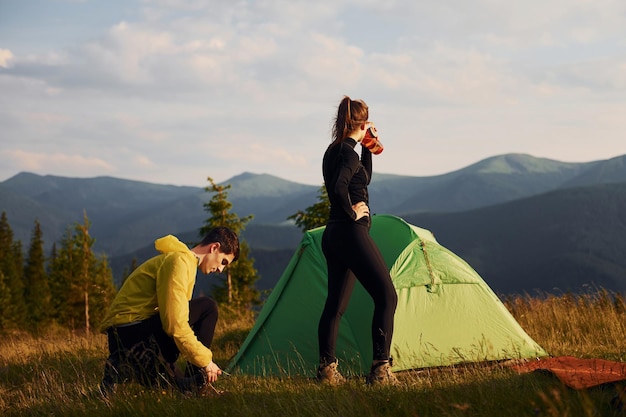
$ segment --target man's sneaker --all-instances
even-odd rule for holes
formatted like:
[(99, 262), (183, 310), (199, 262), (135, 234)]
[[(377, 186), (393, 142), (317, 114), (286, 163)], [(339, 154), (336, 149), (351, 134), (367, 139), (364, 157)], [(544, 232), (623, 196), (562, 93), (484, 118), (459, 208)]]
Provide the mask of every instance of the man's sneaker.
[(318, 367), (317, 376), (317, 380), (321, 383), (325, 383), (331, 385), (338, 385), (344, 383), (346, 380), (337, 369), (338, 365), (337, 361), (326, 364), (322, 364)]
[(388, 361), (383, 361), (373, 365), (369, 374), (366, 378), (366, 383), (370, 385), (374, 385), (378, 384), (383, 385), (394, 385), (394, 386), (399, 384), (398, 380), (391, 370), (393, 364), (391, 359)]

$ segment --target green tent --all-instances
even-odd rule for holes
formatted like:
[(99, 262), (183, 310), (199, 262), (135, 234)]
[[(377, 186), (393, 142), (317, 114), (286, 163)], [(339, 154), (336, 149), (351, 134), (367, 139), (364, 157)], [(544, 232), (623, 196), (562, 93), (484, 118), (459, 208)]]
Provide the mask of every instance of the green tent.
[[(437, 242), (431, 232), (412, 225), (397, 217), (386, 215), (377, 215), (372, 218), (371, 235), (380, 249), (390, 271), (399, 299), (395, 317), (395, 328), (391, 350), (394, 361), (394, 371), (449, 365), (461, 363), (547, 356), (546, 352), (528, 336), (485, 282), (467, 263)], [(318, 362), (317, 325), (325, 302), (327, 274), (325, 260), (321, 248), (322, 227), (306, 232), (300, 244), (276, 286), (268, 298), (253, 328), (229, 366), (230, 371), (256, 375), (314, 375)], [(372, 355), (370, 331), (373, 303), (361, 285), (357, 283), (348, 308), (342, 319), (337, 344), (337, 354), (343, 374), (361, 375), (369, 371)]]

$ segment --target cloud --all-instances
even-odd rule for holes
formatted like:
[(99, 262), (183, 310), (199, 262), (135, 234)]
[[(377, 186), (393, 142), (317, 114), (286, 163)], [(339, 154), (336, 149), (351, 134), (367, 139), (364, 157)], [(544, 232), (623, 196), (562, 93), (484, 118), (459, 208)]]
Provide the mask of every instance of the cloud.
[(157, 167), (155, 163), (149, 158), (143, 155), (137, 155), (134, 159), (135, 164), (143, 168), (146, 168), (153, 169)]
[[(310, 83), (354, 83), (354, 68), (360, 68), (362, 52), (344, 41), (320, 33), (313, 29), (334, 12), (334, 7), (302, 4), (291, 6), (283, 2), (251, 3), (215, 7), (214, 2), (147, 2), (149, 8), (164, 8), (154, 21), (120, 22), (100, 36), (45, 56), (19, 56), (12, 74), (30, 76), (44, 80), (52, 87), (62, 89), (99, 89), (106, 93), (112, 90), (134, 89), (144, 95), (169, 95), (174, 89), (177, 93), (190, 94), (201, 92), (224, 94), (239, 90), (243, 95), (259, 99), (269, 96), (280, 86), (287, 91), (291, 85), (302, 88), (299, 84), (306, 79)], [(180, 15), (180, 10), (194, 10), (197, 14), (178, 19), (168, 17), (172, 7), (177, 7), (175, 15)], [(343, 60), (346, 65), (336, 66), (338, 60)]]
[[(498, 152), (544, 152), (542, 156), (560, 157), (575, 152), (593, 152), (584, 139), (601, 130), (606, 138), (605, 153), (626, 151), (626, 145), (615, 146), (625, 127), (617, 116), (625, 103), (626, 73), (625, 39), (626, 3), (618, 0), (532, 0), (506, 3), (489, 0), (411, 1), (348, 0), (235, 2), (200, 0), (141, 0), (115, 12), (115, 5), (107, 5), (106, 16), (113, 16), (105, 29), (83, 32), (56, 44), (41, 35), (35, 47), (9, 36), (0, 51), (0, 119), (3, 128), (1, 148), (19, 149), (39, 164), (45, 164), (35, 155), (61, 153), (92, 158), (96, 170), (145, 178), (198, 176), (224, 179), (206, 170), (233, 175), (246, 170), (319, 180), (319, 159), (329, 139), (330, 123), (342, 95), (366, 99), (387, 148), (374, 169), (406, 173), (417, 170), (412, 155), (418, 155), (438, 173)], [(576, 137), (580, 144), (564, 146), (559, 136)], [(68, 24), (73, 15), (65, 13), (54, 20)], [(559, 147), (547, 148), (547, 143), (559, 143)], [(47, 26), (37, 26), (44, 35)]]
[(35, 112), (25, 114), (25, 118), (27, 123), (31, 123), (36, 125), (40, 125), (56, 126), (64, 124), (69, 122), (72, 120), (69, 116), (62, 114), (50, 112)]
[(0, 67), (5, 68), (9, 68), (14, 57), (13, 53), (9, 50), (0, 48)]
[[(283, 98), (288, 94), (324, 94), (339, 90), (382, 90), (376, 84), (408, 96), (422, 97), (427, 103), (494, 99), (517, 83), (525, 91), (528, 78), (519, 73), (515, 55), (531, 53), (536, 49), (553, 48), (566, 42), (575, 44), (601, 38), (599, 33), (581, 40), (579, 33), (599, 30), (585, 13), (608, 22), (610, 28), (624, 22), (582, 0), (564, 8), (562, 3), (529, 2), (522, 5), (500, 5), (485, 1), (442, 3), (431, 1), (417, 3), (391, 2), (382, 6), (373, 1), (356, 8), (352, 2), (323, 2), (288, 4), (279, 1), (227, 4), (203, 1), (149, 1), (143, 6), (153, 12), (150, 20), (117, 23), (99, 37), (41, 57), (18, 57), (14, 74), (30, 74), (46, 81), (52, 89), (99, 89), (104, 95), (119, 92), (163, 99), (173, 94), (195, 97), (201, 95), (259, 102)], [(343, 14), (351, 10), (364, 20), (350, 27), (342, 20)], [(423, 27), (441, 26), (447, 30), (438, 37), (428, 37)], [(365, 30), (377, 17), (384, 30)], [(552, 70), (552, 66), (530, 69), (538, 74)], [(577, 63), (562, 62), (562, 71)], [(604, 0), (610, 7), (621, 7), (608, 0)]]
[(19, 167), (19, 171), (25, 171), (42, 173), (59, 172), (63, 172), (67, 175), (76, 176), (91, 176), (96, 172), (101, 173), (112, 172), (115, 168), (108, 163), (96, 157), (92, 157), (75, 154), (71, 154), (59, 152), (48, 153), (29, 152), (17, 149), (2, 152), (1, 158), (11, 162), (12, 166)]

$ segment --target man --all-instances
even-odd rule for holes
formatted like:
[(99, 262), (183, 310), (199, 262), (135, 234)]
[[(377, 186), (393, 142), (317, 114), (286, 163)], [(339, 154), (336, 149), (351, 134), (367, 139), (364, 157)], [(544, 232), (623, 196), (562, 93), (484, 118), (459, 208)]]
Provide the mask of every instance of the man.
[[(107, 396), (117, 384), (130, 379), (147, 386), (174, 385), (182, 391), (200, 390), (216, 380), (223, 371), (214, 363), (210, 348), (218, 316), (217, 304), (213, 299), (202, 297), (191, 300), (198, 269), (205, 273), (220, 272), (239, 258), (239, 242), (236, 234), (228, 228), (218, 227), (211, 230), (198, 245), (190, 249), (171, 234), (155, 241), (155, 247), (161, 254), (149, 259), (130, 274), (115, 297), (101, 326), (108, 336), (109, 356), (105, 368), (100, 390)], [(187, 359), (188, 365), (184, 375), (175, 364), (181, 353)]]

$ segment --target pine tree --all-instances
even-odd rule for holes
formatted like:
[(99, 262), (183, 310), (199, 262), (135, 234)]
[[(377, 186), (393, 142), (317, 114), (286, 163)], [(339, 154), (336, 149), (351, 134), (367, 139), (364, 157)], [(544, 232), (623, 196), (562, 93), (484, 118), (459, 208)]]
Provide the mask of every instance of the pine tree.
[(5, 211), (0, 217), (0, 270), (4, 276), (4, 283), (8, 296), (8, 301), (4, 308), (4, 315), (5, 329), (12, 328), (19, 328), (24, 325), (26, 316), (26, 306), (24, 300), (23, 259), (21, 241), (13, 241), (13, 233), (11, 229)]
[(25, 302), (28, 314), (27, 321), (30, 327), (37, 329), (43, 327), (48, 323), (50, 316), (50, 292), (47, 273), (45, 267), (45, 258), (43, 248), (42, 232), (40, 224), (36, 219), (24, 270), (24, 280), (25, 284), (24, 295)]
[(330, 204), (327, 192), (325, 186), (322, 186), (318, 191), (318, 202), (307, 208), (304, 211), (300, 210), (286, 219), (294, 220), (297, 227), (301, 228), (303, 232), (318, 227), (326, 225), (328, 221), (330, 213)]
[(9, 289), (6, 283), (6, 279), (4, 273), (0, 269), (0, 334), (6, 330), (10, 327), (9, 314), (9, 306), (11, 301), (11, 297)]
[[(249, 248), (246, 242), (240, 238), (240, 252), (239, 259), (232, 265), (227, 267), (224, 272), (225, 278), (223, 285), (215, 287), (213, 295), (218, 300), (240, 308), (247, 308), (254, 304), (258, 304), (260, 295), (253, 285), (258, 279), (258, 273), (254, 267), (254, 260), (249, 257)], [(209, 177), (210, 187), (206, 187), (204, 191), (215, 193), (209, 202), (203, 204), (204, 209), (212, 215), (206, 220), (204, 225), (200, 230), (200, 235), (204, 237), (213, 227), (224, 226), (229, 228), (239, 235), (246, 225), (253, 217), (252, 215), (241, 218), (231, 211), (232, 205), (227, 198), (227, 190), (231, 188), (231, 185), (222, 186), (217, 184)]]
[(54, 243), (48, 265), (49, 273), (49, 284), (51, 296), (51, 317), (61, 325), (67, 325), (67, 306), (70, 290), (71, 275), (72, 253), (69, 249), (71, 246), (72, 232), (69, 226), (65, 231), (61, 239), (59, 247)]
[(46, 272), (47, 272), (49, 276), (51, 271), (51, 266), (56, 258), (57, 256), (56, 243), (53, 243), (48, 260), (47, 266), (46, 268)]
[(133, 257), (129, 266), (125, 267), (122, 273), (122, 285), (130, 275), (139, 265), (136, 257)]
[(108, 264), (107, 257), (103, 255), (95, 258), (93, 263), (90, 268), (90, 273), (92, 280), (89, 292), (89, 312), (90, 322), (92, 327), (97, 327), (104, 318), (106, 312), (116, 293), (111, 269)]
[(86, 333), (90, 331), (91, 327), (98, 324), (115, 291), (112, 278), (112, 274), (105, 257), (96, 257), (92, 250), (94, 239), (88, 234), (90, 223), (85, 213), (83, 224), (75, 224), (73, 229), (68, 229), (51, 263), (50, 286), (53, 297), (53, 308), (56, 317), (60, 324), (74, 328), (80, 326), (84, 326)]
[(243, 240), (240, 244), (240, 252), (239, 259), (230, 266), (228, 268), (233, 277), (232, 294), (232, 298), (230, 301), (236, 308), (249, 309), (254, 305), (260, 305), (260, 292), (256, 289), (255, 284), (259, 277), (257, 271), (254, 267), (254, 259), (250, 257), (250, 249), (248, 243)]
[(91, 248), (95, 240), (89, 235), (89, 229), (90, 225), (85, 212), (84, 217), (84, 224), (76, 224), (76, 229), (75, 242), (80, 259), (79, 273), (77, 285), (80, 289), (84, 303), (85, 331), (88, 335), (90, 331), (89, 304), (89, 295), (92, 279), (90, 276), (90, 264), (92, 263), (93, 253), (91, 252)]
[(51, 267), (50, 282), (53, 304), (53, 310), (58, 323), (66, 327), (75, 328), (84, 322), (81, 313), (82, 300), (81, 295), (81, 286), (79, 285), (81, 264), (79, 260), (80, 254), (76, 249), (76, 239), (72, 229), (68, 227), (62, 239)]
[[(61, 258), (60, 250), (54, 242), (48, 260), (48, 284), (50, 287), (50, 317), (61, 325), (65, 307), (65, 299), (68, 295), (67, 284), (68, 280), (66, 274), (69, 273), (69, 260)], [(69, 240), (71, 235), (71, 231), (68, 227), (63, 234), (59, 243), (59, 247), (63, 247), (69, 244)], [(65, 257), (67, 251), (63, 251), (62, 255)]]

